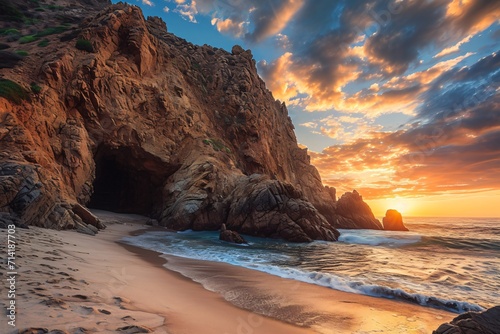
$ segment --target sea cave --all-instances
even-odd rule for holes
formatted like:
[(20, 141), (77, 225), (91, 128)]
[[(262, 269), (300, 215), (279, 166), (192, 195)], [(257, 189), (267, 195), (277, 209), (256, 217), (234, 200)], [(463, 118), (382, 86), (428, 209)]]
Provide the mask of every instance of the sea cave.
[(155, 216), (157, 211), (161, 208), (162, 188), (165, 178), (160, 167), (153, 170), (145, 168), (148, 160), (129, 147), (114, 148), (106, 147), (102, 147), (98, 149), (94, 159), (96, 166), (95, 178), (93, 184), (94, 190), (87, 207), (121, 213), (132, 213), (150, 216)]

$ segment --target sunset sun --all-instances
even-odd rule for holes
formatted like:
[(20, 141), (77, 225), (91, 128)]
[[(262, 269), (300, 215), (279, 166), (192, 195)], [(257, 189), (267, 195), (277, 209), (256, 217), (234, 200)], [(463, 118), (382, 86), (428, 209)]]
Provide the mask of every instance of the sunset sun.
[(387, 199), (388, 205), (388, 209), (394, 209), (398, 211), (403, 215), (408, 215), (408, 213), (411, 209), (411, 205), (410, 200), (401, 198), (395, 198), (393, 199)]

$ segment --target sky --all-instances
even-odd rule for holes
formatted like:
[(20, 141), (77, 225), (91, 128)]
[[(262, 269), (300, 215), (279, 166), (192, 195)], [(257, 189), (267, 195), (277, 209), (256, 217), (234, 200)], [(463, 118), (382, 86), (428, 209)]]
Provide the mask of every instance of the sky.
[(336, 0), (130, 0), (129, 3), (141, 6), (145, 15), (161, 16), (167, 24), (169, 31), (195, 44), (206, 44), (230, 50), (235, 43), (252, 50), (259, 73), (275, 98), (285, 102), (292, 118), (299, 143), (308, 148), (312, 163), (318, 168), (325, 184), (336, 187), (338, 194), (356, 189), (371, 206), (376, 216), (383, 216), (387, 209), (394, 208), (409, 216), (435, 216), (500, 217), (500, 54), (500, 1), (490, 0)]

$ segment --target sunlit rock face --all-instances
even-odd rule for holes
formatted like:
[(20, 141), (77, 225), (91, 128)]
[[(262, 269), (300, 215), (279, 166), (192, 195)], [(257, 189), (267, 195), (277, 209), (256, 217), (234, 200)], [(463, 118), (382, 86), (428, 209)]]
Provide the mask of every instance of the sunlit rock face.
[[(144, 18), (140, 8), (122, 3), (108, 6), (102, 2), (90, 9), (86, 2), (77, 3), (79, 19), (70, 25), (71, 30), (55, 37), (47, 47), (37, 49), (36, 54), (0, 70), (1, 76), (20, 85), (27, 95), (20, 101), (0, 96), (1, 150), (0, 155), (1, 219), (57, 229), (74, 228), (86, 224), (72, 209), (78, 204), (113, 211), (148, 215), (161, 225), (180, 230), (218, 230), (223, 223), (236, 232), (296, 241), (337, 240), (337, 228), (382, 228), (360, 196), (343, 197), (337, 202), (334, 188), (325, 188), (315, 167), (311, 165), (307, 150), (298, 147), (292, 123), (285, 105), (275, 100), (258, 75), (251, 52), (235, 46), (232, 53), (205, 45), (194, 45), (167, 32), (166, 25), (160, 18)], [(40, 90), (29, 92), (30, 83), (36, 83)]]
[(386, 211), (386, 215), (383, 219), (384, 230), (402, 231), (408, 231), (403, 222), (403, 219), (401, 213), (400, 213), (396, 210), (390, 209)]

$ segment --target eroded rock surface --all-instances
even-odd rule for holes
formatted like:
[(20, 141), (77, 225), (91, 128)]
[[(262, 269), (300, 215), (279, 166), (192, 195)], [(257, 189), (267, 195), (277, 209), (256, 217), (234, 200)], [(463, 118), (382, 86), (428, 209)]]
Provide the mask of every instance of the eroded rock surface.
[(239, 244), (245, 244), (247, 243), (245, 239), (237, 232), (230, 230), (227, 229), (225, 224), (222, 224), (219, 236), (219, 239), (227, 242)]
[(466, 312), (453, 319), (450, 323), (446, 323), (440, 326), (437, 330), (433, 331), (433, 334), (500, 334), (500, 306), (496, 306), (483, 312)]
[[(36, 43), (23, 45), (29, 55), (0, 70), (0, 75), (22, 87), (29, 97), (20, 102), (8, 96), (0, 97), (0, 213), (0, 217), (49, 228), (74, 228), (90, 234), (103, 227), (77, 205), (147, 215), (162, 225), (179, 230), (218, 230), (224, 222), (231, 229), (245, 234), (280, 238), (296, 241), (337, 240), (337, 228), (383, 228), (357, 192), (344, 194), (337, 203), (335, 188), (323, 187), (318, 171), (311, 165), (307, 150), (298, 147), (293, 125), (285, 105), (275, 100), (257, 73), (252, 53), (236, 45), (231, 52), (205, 45), (194, 45), (168, 32), (161, 18), (144, 18), (140, 8), (121, 3), (112, 5), (96, 0), (91, 7), (88, 1), (61, 2), (65, 9), (51, 20), (65, 19), (67, 31), (50, 35), (48, 46), (41, 48)], [(23, 10), (34, 11), (36, 6), (28, 3)], [(91, 45), (87, 48), (77, 47), (77, 41)]]
[(363, 200), (361, 195), (355, 190), (354, 191), (343, 194), (336, 204), (337, 221), (335, 223), (335, 227), (340, 228), (348, 228), (355, 229), (359, 228), (372, 229), (383, 229), (381, 223), (376, 219), (368, 205)]

